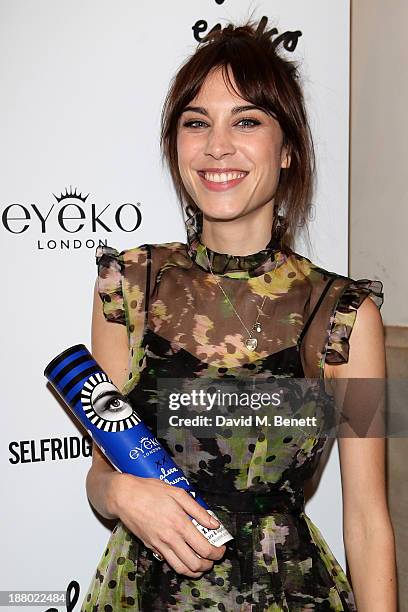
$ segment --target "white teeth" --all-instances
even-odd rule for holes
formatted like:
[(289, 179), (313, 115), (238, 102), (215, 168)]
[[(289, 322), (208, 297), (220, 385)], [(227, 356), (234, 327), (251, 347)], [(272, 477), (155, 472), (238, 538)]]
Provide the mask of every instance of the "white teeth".
[(240, 172), (218, 173), (213, 173), (205, 172), (204, 175), (206, 180), (212, 182), (217, 182), (217, 183), (230, 181), (239, 178), (243, 177), (247, 174), (244, 172)]

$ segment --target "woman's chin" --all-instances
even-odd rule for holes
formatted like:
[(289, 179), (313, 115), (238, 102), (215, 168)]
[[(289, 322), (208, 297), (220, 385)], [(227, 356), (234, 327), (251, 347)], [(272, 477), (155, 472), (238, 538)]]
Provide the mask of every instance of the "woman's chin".
[(204, 217), (209, 221), (214, 221), (225, 222), (234, 220), (245, 215), (245, 213), (242, 209), (232, 208), (226, 206), (224, 207), (219, 205), (216, 207), (200, 207)]

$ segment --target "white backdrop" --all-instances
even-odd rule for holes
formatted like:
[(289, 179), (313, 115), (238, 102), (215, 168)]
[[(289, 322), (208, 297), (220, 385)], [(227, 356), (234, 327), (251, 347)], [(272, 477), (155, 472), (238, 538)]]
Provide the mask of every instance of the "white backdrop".
[[(210, 30), (216, 23), (241, 22), (253, 12), (254, 19), (266, 15), (279, 32), (301, 30), (302, 35), (292, 56), (301, 61), (306, 93), (317, 152), (319, 183), (315, 201), (315, 219), (310, 227), (314, 249), (306, 252), (300, 243), (297, 250), (325, 268), (347, 275), (348, 201), (349, 2), (342, 0), (281, 0), (249, 2), (245, 0), (148, 1), (66, 0), (0, 0), (0, 134), (0, 185), (1, 239), (4, 253), (2, 315), (3, 426), (1, 430), (1, 459), (3, 482), (1, 533), (3, 563), (0, 590), (64, 590), (72, 579), (79, 583), (83, 597), (110, 533), (96, 518), (86, 498), (85, 480), (92, 458), (79, 430), (46, 387), (43, 369), (50, 359), (73, 343), (84, 343), (90, 348), (90, 329), (93, 285), (96, 273), (94, 253), (99, 240), (121, 250), (141, 244), (185, 240), (184, 228), (170, 180), (159, 159), (159, 122), (161, 107), (171, 76), (196, 46), (192, 26), (203, 19)], [(323, 533), (340, 564), (345, 565), (341, 521), (341, 494), (337, 448), (335, 444), (319, 488), (305, 510)], [(133, 232), (126, 231), (134, 226), (137, 207), (142, 224)], [(61, 454), (46, 451), (61, 444)], [(64, 452), (64, 444), (71, 442), (72, 449)], [(124, 230), (115, 222), (116, 213)]]

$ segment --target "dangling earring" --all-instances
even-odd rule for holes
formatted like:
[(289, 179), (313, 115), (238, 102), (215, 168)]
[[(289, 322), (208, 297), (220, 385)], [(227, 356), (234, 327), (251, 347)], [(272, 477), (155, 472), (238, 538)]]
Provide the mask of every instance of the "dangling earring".
[(184, 210), (187, 216), (184, 222), (187, 231), (194, 231), (201, 234), (202, 226), (202, 211), (198, 207), (194, 208), (188, 204)]
[(184, 221), (186, 227), (196, 223), (196, 216), (199, 210), (198, 208), (194, 208), (189, 204), (183, 209), (186, 216), (185, 220)]
[(288, 222), (285, 216), (279, 213), (283, 210), (279, 208), (274, 214), (274, 218), (272, 232), (273, 237), (278, 240), (281, 240), (286, 232), (288, 226)]
[(187, 238), (187, 242), (191, 245), (194, 241), (200, 238), (202, 229), (202, 212), (197, 206), (195, 209), (190, 205), (186, 205), (188, 206), (184, 209), (187, 216), (185, 220), (185, 226)]

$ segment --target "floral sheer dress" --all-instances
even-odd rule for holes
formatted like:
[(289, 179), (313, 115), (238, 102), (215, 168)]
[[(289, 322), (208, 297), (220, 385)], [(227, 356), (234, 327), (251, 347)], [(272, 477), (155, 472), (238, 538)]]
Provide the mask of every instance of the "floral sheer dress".
[[(324, 363), (347, 363), (350, 337), (358, 308), (368, 295), (380, 309), (383, 302), (382, 281), (365, 279), (355, 280), (323, 269), (290, 249), (282, 250), (274, 235), (264, 250), (247, 256), (232, 256), (207, 249), (212, 270), (246, 325), (258, 316), (262, 328), (255, 351), (245, 348), (245, 330), (212, 276), (204, 246), (201, 240), (201, 222), (187, 221), (187, 243), (146, 244), (120, 252), (108, 246), (98, 247), (97, 254), (101, 307), (108, 321), (126, 326), (129, 340), (129, 378), (123, 389), (148, 426), (156, 429), (157, 380), (167, 378), (215, 379), (261, 377), (323, 378)], [(223, 559), (197, 581), (177, 574), (167, 564), (156, 561), (149, 550), (118, 520), (101, 558), (82, 605), (81, 612), (134, 610), (146, 612), (167, 610), (182, 611), (205, 610), (269, 612), (356, 611), (352, 588), (320, 531), (304, 511), (304, 484), (315, 472), (327, 442), (327, 436), (297, 437), (282, 433), (246, 439), (227, 429), (203, 439), (182, 428), (170, 428), (167, 435), (159, 439), (233, 536)], [(258, 310), (266, 295), (262, 312)]]

